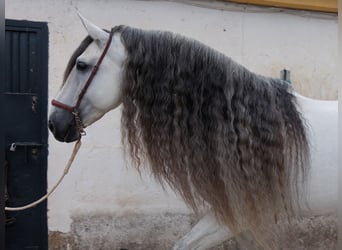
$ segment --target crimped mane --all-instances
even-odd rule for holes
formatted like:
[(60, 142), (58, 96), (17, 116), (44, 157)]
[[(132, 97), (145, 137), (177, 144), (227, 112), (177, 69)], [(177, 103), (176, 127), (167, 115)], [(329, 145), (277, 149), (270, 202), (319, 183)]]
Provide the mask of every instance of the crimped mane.
[(274, 239), (273, 226), (277, 219), (292, 218), (299, 205), (298, 198), (299, 186), (303, 184), (308, 171), (309, 151), (305, 125), (296, 105), (296, 100), (289, 85), (283, 81), (264, 77), (254, 74), (224, 55), (198, 42), (168, 32), (146, 31), (120, 26), (121, 37), (127, 51), (127, 60), (124, 68), (122, 124), (123, 140), (138, 169), (147, 161), (154, 176), (162, 183), (166, 182), (183, 197), (186, 202), (196, 211), (204, 204), (210, 206), (220, 221), (224, 222), (235, 234), (248, 229), (259, 243), (270, 249), (275, 249), (275, 244), (269, 242), (270, 238)]

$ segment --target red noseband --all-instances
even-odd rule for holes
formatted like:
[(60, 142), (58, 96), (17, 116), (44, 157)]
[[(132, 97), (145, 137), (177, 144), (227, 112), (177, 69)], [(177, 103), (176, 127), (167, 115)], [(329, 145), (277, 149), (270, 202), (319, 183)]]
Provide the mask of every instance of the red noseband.
[(62, 109), (66, 110), (70, 112), (74, 112), (74, 111), (76, 107), (72, 107), (63, 103), (60, 102), (54, 99), (51, 102), (52, 105)]
[(113, 34), (113, 29), (112, 29), (105, 47), (102, 53), (97, 62), (93, 68), (88, 79), (87, 80), (79, 95), (75, 106), (71, 106), (60, 102), (54, 99), (53, 99), (51, 103), (52, 105), (65, 110), (71, 112), (75, 117), (76, 126), (80, 132), (81, 135), (85, 134), (84, 129), (83, 131), (84, 126), (83, 126), (79, 112), (79, 107), (82, 100), (86, 92), (92, 81), (98, 70), (98, 69), (102, 62), (110, 46), (112, 40)]

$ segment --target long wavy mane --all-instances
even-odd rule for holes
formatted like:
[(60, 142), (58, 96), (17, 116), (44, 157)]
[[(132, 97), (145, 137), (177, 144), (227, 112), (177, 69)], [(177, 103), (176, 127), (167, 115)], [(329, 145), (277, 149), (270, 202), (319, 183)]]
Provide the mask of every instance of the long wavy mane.
[(260, 244), (265, 245), (268, 238), (274, 236), (272, 226), (279, 220), (293, 217), (298, 205), (298, 186), (303, 184), (308, 171), (309, 152), (305, 125), (296, 105), (296, 100), (289, 85), (283, 81), (256, 75), (226, 56), (196, 41), (167, 32), (148, 31), (122, 26), (116, 28), (127, 50), (127, 60), (124, 66), (124, 79), (122, 123), (123, 140), (137, 168), (148, 166), (156, 178), (162, 183), (167, 183), (180, 194), (190, 207), (197, 211), (203, 205), (209, 205), (219, 220), (226, 224), (235, 234), (249, 229)]

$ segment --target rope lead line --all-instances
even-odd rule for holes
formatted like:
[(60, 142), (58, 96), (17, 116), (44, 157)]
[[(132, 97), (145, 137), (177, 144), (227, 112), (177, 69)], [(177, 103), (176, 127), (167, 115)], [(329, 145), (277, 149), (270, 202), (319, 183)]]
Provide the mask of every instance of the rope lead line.
[(81, 140), (79, 139), (75, 144), (71, 155), (65, 167), (62, 175), (55, 185), (53, 187), (49, 192), (39, 199), (27, 205), (18, 207), (5, 207), (5, 210), (8, 211), (19, 211), (27, 209), (35, 206), (47, 199), (56, 189), (60, 184), (68, 173), (71, 166), (81, 146)]

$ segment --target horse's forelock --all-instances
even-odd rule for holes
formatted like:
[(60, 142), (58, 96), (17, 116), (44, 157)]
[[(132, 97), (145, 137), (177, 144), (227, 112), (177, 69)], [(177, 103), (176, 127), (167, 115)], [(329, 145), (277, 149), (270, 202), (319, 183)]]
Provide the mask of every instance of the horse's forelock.
[[(93, 38), (88, 35), (82, 40), (80, 44), (74, 52), (70, 58), (66, 68), (64, 72), (62, 86), (64, 85), (72, 70), (75, 65), (77, 59), (89, 46), (93, 41)], [(115, 32), (122, 30), (124, 26), (121, 25), (119, 26), (114, 27), (112, 31)], [(109, 33), (109, 31), (105, 29), (102, 29), (106, 32)]]
[(77, 48), (73, 53), (69, 60), (66, 68), (64, 72), (62, 86), (64, 85), (74, 66), (78, 57), (88, 48), (91, 43), (92, 43), (93, 40), (89, 35), (85, 37)]

